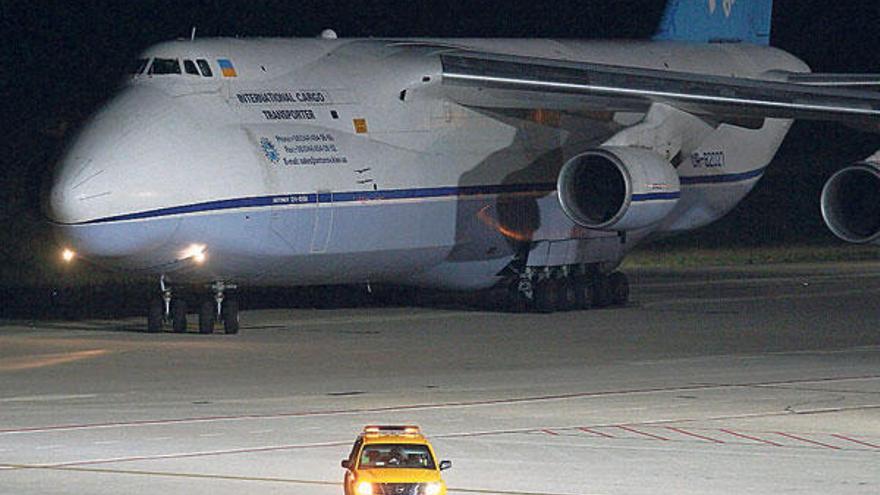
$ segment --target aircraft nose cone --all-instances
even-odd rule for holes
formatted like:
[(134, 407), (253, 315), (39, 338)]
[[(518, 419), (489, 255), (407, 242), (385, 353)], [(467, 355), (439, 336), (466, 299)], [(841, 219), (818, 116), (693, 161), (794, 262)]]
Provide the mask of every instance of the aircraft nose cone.
[(81, 130), (58, 163), (45, 201), (46, 215), (56, 226), (56, 236), (67, 246), (86, 256), (116, 258), (138, 256), (164, 244), (174, 232), (178, 220), (172, 218), (148, 224), (124, 221), (140, 213), (161, 208), (168, 198), (161, 196), (176, 179), (169, 171), (180, 167), (173, 157), (192, 156), (193, 152), (180, 135), (191, 125), (185, 112), (176, 106), (167, 95), (154, 88), (134, 87), (125, 90), (105, 105)]
[(78, 224), (96, 220), (110, 211), (107, 203), (118, 191), (128, 157), (126, 151), (142, 133), (134, 111), (138, 97), (129, 91), (123, 93), (109, 102), (83, 127), (57, 165), (47, 203), (47, 214), (54, 222), (62, 224)]
[[(89, 200), (101, 194), (94, 192), (94, 188), (88, 187), (90, 182), (97, 178), (101, 174), (102, 170), (95, 167), (93, 159), (80, 156), (75, 158), (70, 158), (64, 163), (60, 172), (53, 181), (48, 200), (47, 216), (54, 222), (61, 224), (76, 224), (86, 222), (94, 218), (95, 214), (89, 208)], [(111, 195), (112, 191), (107, 189), (104, 193)]]
[(47, 202), (47, 216), (58, 224), (82, 224), (115, 217), (139, 209), (150, 209), (150, 200), (161, 186), (156, 178), (161, 176), (163, 161), (170, 157), (185, 154), (189, 151), (179, 144), (180, 138), (173, 135), (182, 129), (167, 129), (163, 122), (171, 121), (184, 129), (187, 125), (186, 116), (169, 101), (169, 97), (155, 89), (146, 87), (134, 87), (125, 90), (105, 105), (82, 129), (58, 164)]

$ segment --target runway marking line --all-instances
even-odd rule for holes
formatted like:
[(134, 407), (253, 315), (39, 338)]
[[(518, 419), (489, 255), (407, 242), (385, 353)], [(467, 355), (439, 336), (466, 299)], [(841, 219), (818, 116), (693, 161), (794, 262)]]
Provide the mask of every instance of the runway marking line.
[(799, 441), (806, 443), (812, 444), (823, 447), (836, 450), (841, 450), (841, 447), (832, 445), (791, 434), (783, 432), (772, 432), (781, 436)]
[(669, 441), (670, 439), (662, 436), (646, 432), (624, 425), (615, 425), (615, 427), (640, 435), (651, 438), (663, 441)]
[(78, 466), (156, 460), (214, 456), (278, 451), (330, 447), (348, 446), (352, 442), (338, 442), (331, 442), (307, 444), (295, 444), (248, 448), (190, 452), (136, 456), (86, 460), (31, 466), (35, 468), (64, 468)]
[[(299, 411), (283, 413), (210, 416), (116, 422), (58, 425), (5, 429), (0, 429), (0, 434), (19, 434), (49, 432), (63, 430), (133, 427), (205, 422), (255, 420), (344, 415), (355, 415), (407, 411), (517, 404), (540, 402), (660, 393), (719, 389), (742, 388), (783, 384), (808, 383), (818, 383), (836, 381), (869, 380), (879, 379), (880, 375), (860, 375), (856, 376), (833, 377), (765, 382), (730, 384), (699, 384), (676, 387), (659, 387), (653, 388), (587, 392), (476, 401), (460, 401), (441, 403), (428, 403), (355, 409), (341, 409), (321, 411)], [(860, 406), (859, 410), (868, 407), (880, 407), (880, 406)]]
[(139, 470), (123, 470), (100, 468), (90, 468), (67, 466), (25, 465), (7, 465), (10, 469), (31, 470), (42, 470), (76, 472), (90, 473), (140, 475), (184, 478), (207, 479), (239, 481), (253, 481), (311, 485), (332, 486), (340, 486), (342, 483), (335, 482), (312, 480), (289, 479), (285, 478), (239, 476), (195, 473), (186, 473), (155, 471)]
[(548, 429), (542, 429), (539, 431), (548, 435), (555, 436), (559, 436), (560, 434), (552, 430)]
[(699, 434), (686, 430), (679, 428), (669, 426), (665, 427), (665, 428), (671, 431), (696, 438), (706, 441), (711, 442), (718, 444), (723, 444), (726, 442), (714, 438)]
[(782, 444), (761, 438), (753, 436), (727, 429), (719, 429), (719, 431), (738, 437), (777, 447), (783, 447)]
[(598, 436), (606, 438), (617, 438), (612, 435), (591, 428), (585, 427), (578, 427), (577, 429), (586, 433), (592, 434)]
[(860, 440), (843, 435), (837, 434), (831, 434), (831, 436), (836, 438), (854, 443), (876, 449), (880, 449), (880, 445), (876, 445), (871, 443)]

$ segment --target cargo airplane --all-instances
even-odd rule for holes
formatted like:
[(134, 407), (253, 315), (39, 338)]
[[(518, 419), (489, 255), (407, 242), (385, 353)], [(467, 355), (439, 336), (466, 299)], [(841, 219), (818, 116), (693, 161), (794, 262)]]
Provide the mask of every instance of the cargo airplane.
[[(233, 287), (379, 283), (463, 290), (505, 287), (512, 298), (535, 310), (548, 311), (626, 303), (629, 291), (627, 277), (616, 269), (627, 252), (650, 238), (696, 229), (722, 217), (744, 198), (760, 179), (795, 119), (831, 120), (874, 132), (880, 130), (880, 94), (873, 92), (880, 77), (869, 74), (815, 74), (797, 57), (769, 46), (772, 0), (670, 0), (655, 37), (645, 41), (584, 41), (549, 39), (338, 39), (331, 30), (314, 39), (195, 39), (162, 43), (147, 49), (131, 68), (131, 79), (86, 123), (59, 162), (46, 203), (47, 213), (69, 251), (98, 264), (153, 275), (159, 283), (148, 305), (148, 330), (185, 331), (188, 307), (197, 308), (200, 330), (208, 334), (220, 320), (228, 333), (238, 332), (238, 308)], [(822, 211), (831, 230), (849, 242), (872, 242), (880, 239), (880, 154), (833, 175), (822, 196)], [(204, 287), (201, 301), (179, 297), (183, 287)]]

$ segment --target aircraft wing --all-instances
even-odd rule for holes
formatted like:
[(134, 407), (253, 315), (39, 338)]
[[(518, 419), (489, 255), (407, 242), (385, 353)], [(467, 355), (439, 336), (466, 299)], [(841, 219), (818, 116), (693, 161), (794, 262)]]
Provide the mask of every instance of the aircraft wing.
[(837, 81), (837, 85), (818, 85), (821, 79), (789, 74), (773, 75), (779, 80), (763, 80), (716, 76), (688, 73), (467, 51), (440, 52), (443, 72), (443, 89), (446, 96), (464, 105), (487, 108), (533, 108), (591, 111), (645, 111), (653, 103), (662, 102), (697, 115), (718, 118), (746, 119), (767, 117), (838, 121), (880, 132), (880, 93), (852, 88), (880, 78), (876, 76), (854, 76), (849, 82), (824, 75), (826, 83)]

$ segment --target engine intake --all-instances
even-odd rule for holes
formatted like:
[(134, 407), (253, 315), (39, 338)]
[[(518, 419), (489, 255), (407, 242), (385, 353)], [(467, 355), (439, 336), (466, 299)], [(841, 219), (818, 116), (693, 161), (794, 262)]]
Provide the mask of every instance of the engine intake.
[(821, 211), (825, 223), (834, 234), (847, 242), (860, 243), (880, 242), (880, 164), (865, 162), (840, 170), (830, 178), (823, 188), (821, 199)]
[(680, 182), (676, 170), (660, 155), (650, 150), (624, 147), (601, 147), (576, 156), (569, 160), (560, 171), (557, 187), (559, 201), (564, 212), (576, 223), (587, 228), (622, 231), (639, 229), (653, 225), (666, 218), (675, 206), (680, 196)]

